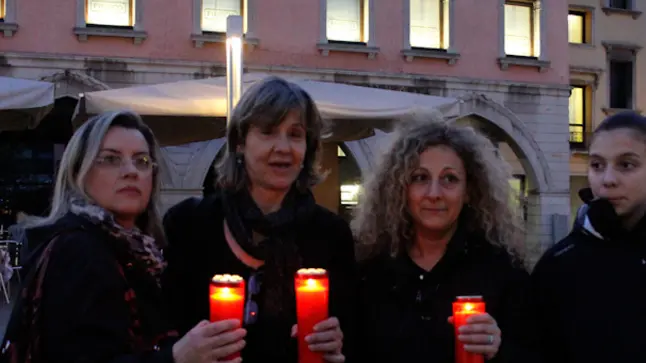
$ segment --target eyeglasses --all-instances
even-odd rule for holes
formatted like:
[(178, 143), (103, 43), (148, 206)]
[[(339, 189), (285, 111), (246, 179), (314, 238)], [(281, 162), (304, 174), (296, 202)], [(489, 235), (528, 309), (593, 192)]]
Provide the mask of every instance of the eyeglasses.
[(136, 156), (131, 159), (125, 159), (120, 156), (116, 155), (103, 155), (105, 156), (100, 156), (95, 159), (95, 162), (98, 166), (111, 169), (119, 169), (126, 165), (126, 160), (128, 160), (138, 171), (143, 172), (148, 172), (154, 169), (157, 165), (152, 159), (149, 155), (142, 155)]
[(254, 324), (257, 320), (259, 310), (258, 305), (256, 301), (260, 292), (262, 281), (261, 281), (263, 273), (261, 270), (257, 270), (257, 271), (251, 274), (248, 280), (247, 289), (247, 300), (245, 305), (244, 318), (244, 324), (249, 325)]

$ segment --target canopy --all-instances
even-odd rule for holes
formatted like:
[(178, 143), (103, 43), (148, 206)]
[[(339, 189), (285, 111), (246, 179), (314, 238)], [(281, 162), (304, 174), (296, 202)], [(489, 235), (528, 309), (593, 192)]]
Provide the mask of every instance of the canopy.
[[(210, 78), (86, 93), (77, 107), (74, 121), (77, 126), (86, 120), (87, 116), (113, 110), (128, 109), (140, 114), (152, 129), (162, 145), (172, 145), (214, 139), (224, 136), (226, 123), (226, 77), (221, 77)], [(374, 129), (389, 130), (393, 121), (412, 114), (455, 105), (456, 99), (342, 84), (308, 80), (286, 78), (297, 84), (310, 94), (325, 119), (331, 121), (331, 133), (328, 138), (339, 141), (357, 140), (374, 134)], [(244, 91), (253, 83), (267, 76), (260, 74), (246, 74), (243, 79)]]
[(0, 131), (28, 129), (32, 129), (37, 126), (44, 116), (48, 114), (52, 108), (55, 100), (53, 83), (30, 80), (8, 77), (0, 77)]

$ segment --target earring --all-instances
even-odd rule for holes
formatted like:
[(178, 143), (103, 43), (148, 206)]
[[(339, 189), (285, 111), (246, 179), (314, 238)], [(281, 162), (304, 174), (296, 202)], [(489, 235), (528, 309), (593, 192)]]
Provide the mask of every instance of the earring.
[(238, 165), (242, 165), (243, 161), (243, 159), (242, 155), (238, 154), (236, 157), (236, 161)]

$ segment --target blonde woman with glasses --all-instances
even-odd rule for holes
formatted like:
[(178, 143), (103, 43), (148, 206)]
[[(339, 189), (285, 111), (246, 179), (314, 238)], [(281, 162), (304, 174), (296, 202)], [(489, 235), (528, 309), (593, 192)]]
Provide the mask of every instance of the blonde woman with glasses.
[(137, 115), (127, 112), (111, 112), (93, 118), (76, 131), (64, 152), (57, 177), (49, 217), (30, 223), (28, 231), (29, 240), (39, 244), (27, 268), (28, 275), (21, 298), (14, 308), (2, 348), (4, 362), (179, 362), (213, 362), (239, 348), (216, 336), (232, 322), (211, 323), (200, 322), (181, 339), (166, 325), (162, 310), (159, 278), (166, 265), (160, 252), (165, 240), (156, 206), (159, 198), (160, 174), (157, 162), (161, 156), (154, 136)]

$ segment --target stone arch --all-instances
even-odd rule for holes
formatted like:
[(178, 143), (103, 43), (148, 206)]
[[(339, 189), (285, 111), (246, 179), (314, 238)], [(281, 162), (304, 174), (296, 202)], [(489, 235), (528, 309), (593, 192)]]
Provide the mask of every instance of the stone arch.
[(57, 72), (40, 78), (41, 81), (50, 82), (56, 84), (55, 92), (56, 98), (67, 97), (78, 99), (80, 93), (92, 91), (98, 91), (111, 89), (111, 87), (99, 80), (89, 75), (67, 69), (67, 70)]
[(459, 98), (458, 113), (450, 115), (452, 121), (456, 121), (470, 116), (480, 120), (484, 123), (488, 132), (496, 134), (508, 143), (522, 164), (531, 186), (537, 193), (546, 192), (553, 188), (553, 182), (546, 157), (538, 144), (525, 124), (510, 110), (482, 94), (469, 93)]

